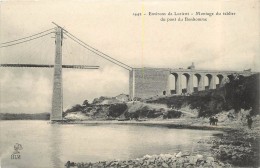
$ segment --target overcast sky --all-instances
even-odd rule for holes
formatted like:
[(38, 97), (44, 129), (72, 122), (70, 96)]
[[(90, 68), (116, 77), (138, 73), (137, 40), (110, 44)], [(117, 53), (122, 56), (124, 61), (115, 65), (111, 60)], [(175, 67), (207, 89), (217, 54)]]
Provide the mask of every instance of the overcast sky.
[[(100, 1), (93, 0), (89, 1), (75, 0), (68, 1), (7, 1), (1, 2), (0, 15), (0, 41), (4, 42), (28, 36), (54, 27), (52, 21), (56, 22), (87, 43), (107, 54), (133, 67), (150, 67), (185, 68), (194, 62), (197, 69), (240, 70), (251, 68), (255, 71), (260, 71), (259, 48), (259, 14), (259, 1), (255, 0), (243, 1), (198, 1), (194, 2), (190, 1), (167, 0), (163, 1)], [(63, 76), (64, 92), (64, 109), (76, 103), (81, 103), (86, 99), (92, 101), (93, 98), (101, 96), (115, 96), (121, 93), (128, 93), (128, 71), (116, 66), (101, 59), (68, 39), (64, 39), (63, 52), (63, 64), (76, 64), (99, 65), (100, 70), (64, 70)], [(0, 68), (0, 113), (9, 112), (36, 113), (51, 111), (51, 102), (53, 69), (30, 69)], [(54, 34), (34, 41), (10, 47), (0, 49), (1, 57), (1, 63), (34, 63), (53, 64), (54, 58)], [(235, 16), (217, 16), (207, 17), (208, 22), (161, 22), (159, 16), (148, 16), (149, 12), (214, 12), (235, 12)], [(138, 13), (143, 11), (147, 15), (142, 17), (133, 16), (134, 12)]]

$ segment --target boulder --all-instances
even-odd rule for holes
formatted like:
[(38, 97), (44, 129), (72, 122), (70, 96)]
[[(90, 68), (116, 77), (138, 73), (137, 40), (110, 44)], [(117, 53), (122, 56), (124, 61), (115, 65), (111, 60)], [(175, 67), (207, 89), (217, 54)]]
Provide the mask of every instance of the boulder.
[(173, 162), (168, 165), (173, 168), (177, 167), (176, 162)]
[(197, 161), (197, 158), (192, 156), (190, 157), (189, 158), (189, 163), (190, 163), (195, 165)]
[(148, 165), (148, 168), (154, 168), (156, 166), (152, 165)]
[(175, 156), (178, 158), (182, 157), (182, 152), (180, 152)]
[(197, 160), (202, 160), (203, 159), (203, 155), (197, 154), (196, 156)]
[(214, 162), (214, 158), (212, 157), (207, 157), (206, 160), (207, 163), (211, 163)]
[(182, 157), (186, 156), (190, 156), (190, 153), (189, 152), (185, 152), (182, 156)]
[(169, 166), (164, 162), (163, 161), (162, 166), (164, 168), (168, 168)]

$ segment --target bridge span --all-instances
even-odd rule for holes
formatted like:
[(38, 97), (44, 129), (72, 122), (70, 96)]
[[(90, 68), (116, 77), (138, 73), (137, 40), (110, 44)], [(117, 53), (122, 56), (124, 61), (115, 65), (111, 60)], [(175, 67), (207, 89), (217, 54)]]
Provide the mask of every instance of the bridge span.
[(257, 72), (251, 72), (251, 70), (239, 71), (233, 71), (211, 70), (203, 70), (195, 69), (195, 66), (193, 64), (186, 69), (181, 68), (177, 69), (165, 68), (133, 68), (129, 75), (129, 94), (131, 99), (138, 98), (147, 98), (159, 95), (170, 95), (174, 94), (179, 95), (184, 93), (188, 93), (190, 94), (194, 92), (199, 91), (210, 89), (215, 89), (224, 85), (233, 75), (238, 76), (249, 76)]
[[(82, 69), (98, 69), (100, 66), (93, 66), (81, 64), (82, 65), (64, 65), (63, 62), (62, 49), (64, 41), (63, 40), (64, 36), (74, 42), (81, 47), (89, 51), (97, 56), (122, 68), (129, 71), (129, 95), (130, 99), (139, 98), (147, 98), (159, 95), (166, 95), (188, 93), (192, 93), (196, 91), (201, 91), (207, 89), (215, 89), (222, 86), (231, 76), (236, 75), (248, 76), (254, 74), (251, 70), (241, 71), (231, 71), (197, 70), (193, 64), (186, 69), (178, 68), (180, 69), (164, 68), (134, 68), (100, 51), (81, 40), (60, 26), (53, 22), (56, 27), (39, 33), (22, 38), (2, 43), (0, 43), (0, 49), (10, 47), (29, 42), (33, 40), (42, 38), (51, 34), (55, 33), (55, 58), (53, 64), (34, 64), (26, 63), (22, 64), (12, 61), (13, 63), (5, 63), (0, 64), (0, 68), (6, 68), (10, 67), (15, 68), (51, 68), (54, 70), (53, 81), (52, 106), (51, 117), (51, 121), (63, 120), (62, 116), (63, 110), (63, 91), (62, 72), (63, 68)], [(184, 78), (186, 82), (182, 82)], [(206, 78), (208, 82), (204, 82)], [(20, 57), (19, 53), (17, 57)]]

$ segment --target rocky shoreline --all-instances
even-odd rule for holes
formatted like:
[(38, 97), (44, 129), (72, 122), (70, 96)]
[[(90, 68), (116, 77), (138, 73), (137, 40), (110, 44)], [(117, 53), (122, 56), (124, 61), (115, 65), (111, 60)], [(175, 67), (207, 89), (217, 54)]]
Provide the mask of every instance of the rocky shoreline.
[(99, 168), (103, 167), (120, 168), (118, 167), (125, 168), (135, 168), (139, 167), (148, 168), (157, 168), (159, 167), (164, 168), (183, 167), (187, 168), (206, 167), (231, 167), (231, 165), (227, 163), (224, 163), (214, 159), (215, 158), (201, 155), (191, 155), (187, 153), (182, 154), (182, 152), (180, 152), (176, 154), (171, 154), (151, 155), (153, 156), (148, 155), (144, 156), (145, 157), (130, 160), (118, 161), (104, 161), (92, 163), (91, 162), (83, 163), (75, 163), (74, 165), (78, 167), (79, 168)]
[(224, 134), (222, 136), (218, 136), (213, 140), (207, 142), (212, 144), (211, 145), (211, 151), (214, 157), (215, 158), (223, 162), (232, 164), (236, 167), (259, 167), (259, 152), (260, 140), (259, 135), (255, 134), (252, 134), (253, 131), (249, 130), (250, 131), (238, 130), (228, 131)]

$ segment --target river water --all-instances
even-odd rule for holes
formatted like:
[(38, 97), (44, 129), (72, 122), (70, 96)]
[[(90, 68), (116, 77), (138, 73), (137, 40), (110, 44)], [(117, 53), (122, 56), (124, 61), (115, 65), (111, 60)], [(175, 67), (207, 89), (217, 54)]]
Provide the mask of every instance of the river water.
[[(170, 129), (166, 127), (137, 126), (135, 125), (120, 125), (112, 124), (90, 125), (83, 124), (71, 125), (50, 124), (46, 121), (0, 121), (0, 146), (1, 168), (12, 167), (37, 168), (65, 167), (63, 166), (68, 160), (76, 162), (83, 162), (108, 160), (117, 159), (131, 159), (141, 157), (147, 154), (164, 154), (168, 153), (172, 154), (181, 151), (188, 151), (196, 153), (204, 153), (209, 151), (209, 147), (204, 144), (198, 144), (197, 141), (213, 136), (213, 133), (220, 133), (215, 131), (180, 129)], [(21, 144), (23, 149), (20, 150), (20, 159), (11, 159), (11, 156), (14, 151), (14, 145), (17, 143)]]

